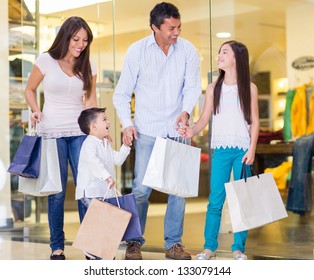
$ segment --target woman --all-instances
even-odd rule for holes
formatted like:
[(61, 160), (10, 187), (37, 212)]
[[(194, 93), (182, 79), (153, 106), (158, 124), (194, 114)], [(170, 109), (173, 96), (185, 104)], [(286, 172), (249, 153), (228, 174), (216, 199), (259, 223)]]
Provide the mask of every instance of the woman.
[[(234, 180), (240, 179), (243, 162), (249, 173), (250, 168), (246, 167), (253, 164), (254, 160), (259, 131), (258, 102), (258, 91), (256, 85), (250, 82), (249, 57), (247, 47), (242, 43), (235, 41), (228, 41), (221, 46), (218, 56), (218, 66), (220, 73), (216, 81), (208, 86), (206, 93), (204, 109), (200, 118), (192, 129), (184, 126), (178, 132), (184, 137), (190, 138), (199, 133), (208, 123), (212, 115), (212, 132), (211, 147), (213, 150), (212, 159), (211, 182), (211, 190), (207, 209), (204, 234), (205, 239), (204, 250), (202, 253), (198, 254), (196, 258), (200, 260), (207, 260), (215, 256), (215, 252), (218, 246), (218, 236), (221, 219), (222, 210), (226, 195), (224, 184), (230, 180), (231, 170), (233, 170)], [(244, 260), (248, 258), (244, 253), (246, 240), (248, 232), (238, 232), (234, 234), (234, 243), (231, 247), (234, 259), (239, 260)]]
[[(76, 185), (78, 162), (81, 146), (86, 136), (80, 129), (77, 120), (81, 112), (85, 108), (96, 107), (96, 70), (94, 65), (90, 63), (90, 45), (93, 39), (93, 35), (91, 30), (87, 23), (81, 17), (69, 17), (62, 25), (52, 45), (47, 52), (40, 55), (37, 59), (28, 80), (25, 91), (25, 98), (32, 111), (31, 118), (32, 123), (40, 122), (40, 133), (45, 139), (56, 138), (57, 144), (62, 185), (62, 193), (48, 196), (48, 219), (50, 231), (50, 245), (52, 252), (50, 256), (50, 260), (65, 260), (64, 249), (64, 242), (65, 238), (63, 229), (64, 223), (64, 205), (68, 175), (68, 162), (70, 163), (75, 185)], [(36, 98), (36, 90), (42, 81), (44, 96), (44, 104), (42, 113)], [(81, 222), (86, 211), (86, 208), (79, 200), (78, 205), (80, 220)]]

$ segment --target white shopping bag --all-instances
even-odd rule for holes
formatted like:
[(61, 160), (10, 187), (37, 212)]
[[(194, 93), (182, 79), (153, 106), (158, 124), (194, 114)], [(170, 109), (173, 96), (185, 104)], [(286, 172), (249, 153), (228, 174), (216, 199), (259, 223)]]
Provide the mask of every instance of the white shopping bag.
[(59, 159), (57, 149), (56, 139), (42, 139), (41, 148), (40, 169), (40, 173), (38, 178), (26, 178), (19, 176), (19, 182), (18, 191), (28, 195), (39, 196), (47, 196), (51, 194), (55, 194), (61, 192), (62, 188), (60, 172), (59, 165)]
[(283, 202), (273, 177), (271, 173), (264, 173), (259, 175), (246, 178), (230, 182), (225, 184), (226, 195), (229, 209), (233, 232), (239, 232), (262, 226), (287, 217), (288, 216)]
[(225, 202), (222, 211), (220, 226), (219, 233), (231, 233), (232, 231), (232, 226), (230, 217), (228, 204), (226, 200)]
[(147, 168), (143, 181), (143, 184), (164, 193), (176, 195), (182, 197), (198, 197), (200, 166), (200, 155), (201, 149), (169, 139), (158, 137), (157, 136), (153, 149)]

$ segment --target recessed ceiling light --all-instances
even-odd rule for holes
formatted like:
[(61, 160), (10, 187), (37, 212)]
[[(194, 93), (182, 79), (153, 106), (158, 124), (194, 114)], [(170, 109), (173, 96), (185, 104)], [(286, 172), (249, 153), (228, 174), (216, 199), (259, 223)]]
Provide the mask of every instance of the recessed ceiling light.
[[(78, 0), (72, 1), (56, 0), (50, 1), (52, 0), (40, 0), (39, 3), (39, 10), (40, 14), (48, 14), (67, 10), (84, 7), (87, 6), (99, 3), (108, 2), (112, 0)], [(30, 12), (35, 12), (35, 1), (33, 0), (24, 0), (24, 1), (28, 8)]]
[(216, 35), (217, 38), (230, 38), (231, 37), (231, 33), (227, 32), (218, 32)]

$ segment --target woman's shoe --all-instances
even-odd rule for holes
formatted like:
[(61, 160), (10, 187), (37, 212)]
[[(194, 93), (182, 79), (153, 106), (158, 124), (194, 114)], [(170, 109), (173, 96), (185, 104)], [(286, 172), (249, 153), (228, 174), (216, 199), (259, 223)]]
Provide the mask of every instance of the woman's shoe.
[(214, 250), (214, 252), (210, 250), (206, 249), (204, 251), (199, 254), (196, 255), (196, 260), (208, 260), (215, 257), (216, 256), (216, 252)]
[(65, 256), (63, 252), (62, 253), (57, 255), (58, 254), (53, 254), (53, 252), (50, 256), (50, 260), (65, 260)]
[(247, 260), (247, 256), (243, 253), (241, 251), (237, 250), (238, 251), (235, 251), (231, 254), (233, 254), (233, 259), (236, 260)]

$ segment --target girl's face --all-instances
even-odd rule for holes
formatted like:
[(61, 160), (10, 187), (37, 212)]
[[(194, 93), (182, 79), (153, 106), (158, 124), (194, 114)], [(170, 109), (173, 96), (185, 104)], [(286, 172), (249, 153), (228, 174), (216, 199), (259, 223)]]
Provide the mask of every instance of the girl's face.
[(92, 124), (94, 129), (94, 135), (100, 139), (102, 139), (108, 136), (109, 135), (110, 123), (105, 113), (99, 113), (97, 118), (96, 122)]
[(68, 52), (75, 57), (79, 57), (88, 44), (88, 35), (86, 30), (82, 28), (71, 38), (69, 45)]
[(234, 68), (236, 63), (235, 58), (234, 52), (229, 44), (226, 44), (222, 46), (218, 54), (218, 68), (224, 70), (228, 69), (229, 68)]

